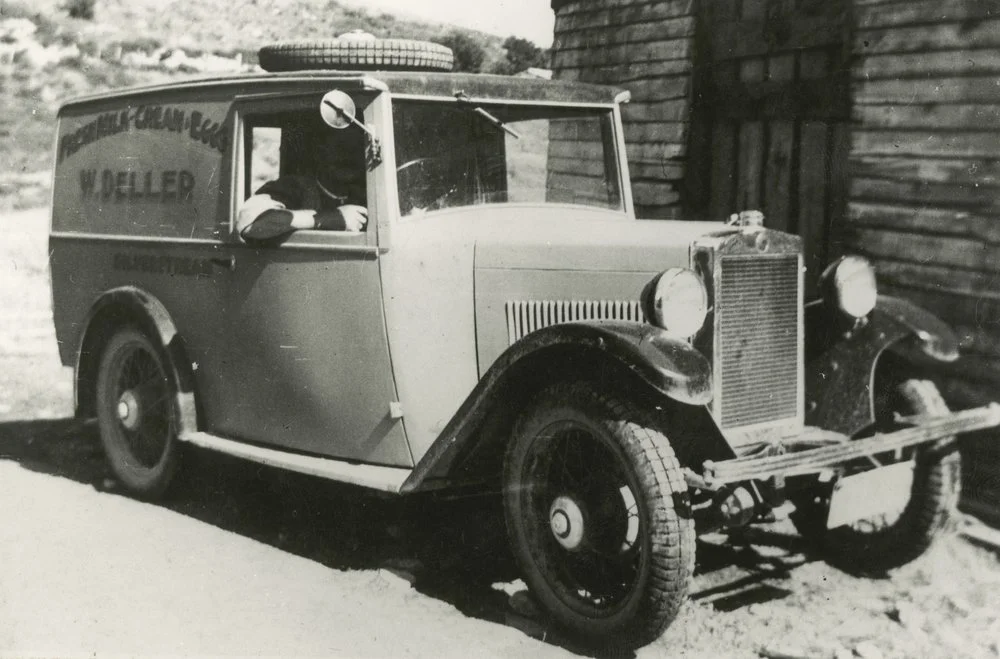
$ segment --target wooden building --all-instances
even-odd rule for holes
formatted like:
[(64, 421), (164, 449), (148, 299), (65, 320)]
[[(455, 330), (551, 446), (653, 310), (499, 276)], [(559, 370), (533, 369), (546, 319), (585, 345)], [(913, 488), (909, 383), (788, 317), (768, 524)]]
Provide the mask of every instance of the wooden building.
[[(633, 91), (625, 117), (633, 191), (640, 218), (720, 219), (740, 209), (760, 208), (769, 226), (799, 233), (805, 240), (810, 281), (838, 253), (863, 253), (877, 263), (881, 290), (921, 303), (946, 319), (961, 335), (962, 359), (935, 374), (955, 408), (1000, 399), (1000, 0), (550, 0), (556, 16), (552, 64), (556, 78), (613, 84)], [(974, 438), (967, 446), (966, 506), (1000, 518), (1000, 445)]]

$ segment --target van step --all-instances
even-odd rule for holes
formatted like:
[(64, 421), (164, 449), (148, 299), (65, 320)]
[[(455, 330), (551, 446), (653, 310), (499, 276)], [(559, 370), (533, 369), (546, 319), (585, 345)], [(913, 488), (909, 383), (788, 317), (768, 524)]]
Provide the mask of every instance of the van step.
[(399, 493), (404, 482), (411, 473), (413, 469), (364, 464), (300, 454), (248, 444), (203, 432), (181, 433), (179, 439), (197, 446), (266, 465), (277, 467), (304, 474), (392, 493)]

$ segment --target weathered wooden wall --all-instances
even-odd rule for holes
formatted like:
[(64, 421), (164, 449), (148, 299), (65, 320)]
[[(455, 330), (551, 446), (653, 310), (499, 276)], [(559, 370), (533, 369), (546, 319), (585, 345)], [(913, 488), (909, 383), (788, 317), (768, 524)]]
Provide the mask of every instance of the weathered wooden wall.
[[(849, 68), (849, 124), (842, 134), (823, 126), (826, 141), (846, 145), (815, 158), (800, 149), (790, 160), (792, 175), (788, 182), (763, 181), (761, 200), (770, 186), (807, 188), (837, 211), (828, 217), (826, 233), (810, 233), (791, 222), (787, 228), (827, 243), (817, 247), (817, 254), (863, 253), (876, 262), (882, 291), (912, 300), (936, 313), (958, 330), (963, 354), (959, 362), (933, 373), (952, 406), (968, 406), (1000, 399), (1000, 0), (850, 0), (846, 20), (825, 18), (824, 2), (813, 0), (551, 0), (556, 13), (553, 65), (556, 77), (622, 86), (632, 90), (634, 102), (626, 111), (628, 149), (638, 216), (702, 219), (705, 204), (697, 193), (708, 180), (708, 214), (719, 214), (717, 199), (734, 203), (753, 202), (752, 195), (719, 195), (719, 177), (702, 172), (704, 160), (733, 167), (719, 147), (719, 129), (733, 118), (715, 112), (707, 134), (690, 115), (721, 101), (717, 90), (705, 100), (695, 83), (704, 72), (693, 73), (696, 62), (708, 63), (714, 71), (747, 48), (765, 49), (760, 57), (795, 63), (782, 79), (767, 66), (761, 89), (798, 77), (808, 84), (816, 42), (791, 43), (798, 32), (812, 39), (841, 30), (848, 46), (841, 66)], [(965, 506), (1000, 520), (1000, 439), (982, 437), (965, 442)], [(733, 34), (744, 34), (756, 19), (764, 27), (761, 39), (695, 33), (718, 22), (704, 20), (705, 12), (733, 14)], [(846, 167), (846, 206), (827, 181), (822, 190), (806, 184), (824, 170)], [(788, 139), (805, 146), (816, 123), (830, 120), (800, 113), (770, 118), (800, 121)], [(737, 162), (729, 188), (747, 187), (745, 169)], [(817, 51), (827, 63), (820, 74), (835, 77), (837, 56)], [(792, 196), (794, 214), (803, 215), (802, 194)], [(775, 108), (796, 107), (802, 93)], [(794, 60), (773, 50), (795, 48)], [(748, 88), (730, 86), (747, 98)], [(739, 98), (728, 102), (741, 112)], [(717, 53), (729, 43), (733, 53)]]
[(572, 120), (562, 119), (550, 122), (548, 137), (549, 141), (547, 187), (548, 201), (574, 203), (582, 202), (600, 206), (609, 203), (609, 191), (605, 183), (608, 177), (604, 167), (605, 143), (601, 125), (591, 119)]
[(681, 190), (688, 139), (693, 42), (695, 30), (694, 0), (553, 0), (552, 5), (556, 12), (552, 63), (555, 78), (613, 85), (630, 89), (633, 101), (623, 110), (633, 194), (638, 217), (671, 218), (681, 216)]
[[(1000, 51), (1000, 1), (987, 0), (854, 0), (853, 129), (849, 166), (851, 174), (846, 237), (849, 247), (876, 260), (882, 289), (903, 296), (938, 313), (959, 331), (963, 353), (961, 360), (941, 374), (946, 395), (953, 404), (974, 404), (1000, 397)], [(985, 440), (969, 448), (974, 459), (966, 461), (966, 499), (979, 500), (995, 511), (1000, 503), (1000, 448)]]
[(849, 77), (850, 45), (847, 37), (851, 12), (851, 0), (699, 0), (692, 114), (684, 204), (685, 216), (719, 220), (744, 209), (763, 210), (766, 227), (796, 233), (804, 239), (807, 288), (810, 293), (827, 261), (836, 223), (844, 216), (847, 185), (846, 165), (851, 126)]

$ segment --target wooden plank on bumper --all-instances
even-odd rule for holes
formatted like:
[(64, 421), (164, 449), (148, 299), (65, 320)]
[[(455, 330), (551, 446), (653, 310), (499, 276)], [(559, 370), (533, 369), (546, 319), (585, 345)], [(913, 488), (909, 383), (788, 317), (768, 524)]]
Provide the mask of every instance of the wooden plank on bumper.
[(868, 438), (851, 441), (846, 438), (843, 443), (795, 452), (763, 456), (751, 456), (716, 462), (705, 462), (704, 480), (714, 485), (778, 477), (785, 477), (815, 473), (864, 457), (946, 438), (962, 433), (1000, 426), (1000, 404), (993, 403), (987, 406), (925, 419), (921, 425), (889, 433), (880, 433)]

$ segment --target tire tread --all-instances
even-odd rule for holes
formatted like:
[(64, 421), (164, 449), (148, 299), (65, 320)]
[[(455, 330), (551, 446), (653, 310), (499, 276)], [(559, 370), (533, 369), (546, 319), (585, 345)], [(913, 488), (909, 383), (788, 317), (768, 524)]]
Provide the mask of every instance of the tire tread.
[(369, 41), (332, 40), (319, 40), (279, 42), (260, 48), (259, 61), (262, 68), (270, 72), (284, 72), (300, 70), (370, 70), (421, 71), (451, 71), (454, 63), (453, 53), (448, 47), (431, 42), (405, 39), (381, 39)]

